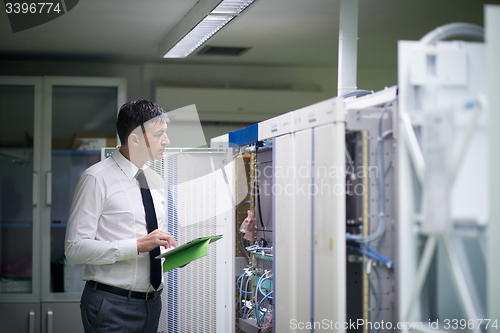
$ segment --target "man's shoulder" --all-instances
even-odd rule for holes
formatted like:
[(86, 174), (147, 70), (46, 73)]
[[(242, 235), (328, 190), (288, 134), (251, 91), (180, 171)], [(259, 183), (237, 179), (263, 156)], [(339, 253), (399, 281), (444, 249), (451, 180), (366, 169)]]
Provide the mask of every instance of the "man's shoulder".
[(113, 159), (108, 157), (108, 158), (99, 162), (91, 166), (85, 170), (83, 174), (86, 175), (91, 175), (95, 177), (103, 175), (110, 171), (110, 168), (117, 164), (116, 163)]

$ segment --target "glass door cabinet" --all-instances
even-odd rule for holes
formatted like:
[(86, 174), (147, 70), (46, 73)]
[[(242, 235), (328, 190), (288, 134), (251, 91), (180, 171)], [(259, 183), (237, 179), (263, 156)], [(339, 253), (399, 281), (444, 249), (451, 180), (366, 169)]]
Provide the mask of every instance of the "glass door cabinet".
[(82, 171), (100, 160), (100, 148), (79, 146), (78, 137), (95, 137), (116, 138), (115, 121), (118, 108), (126, 101), (126, 80), (121, 78), (69, 77), (0, 77), (0, 323), (2, 332), (83, 332), (80, 316), (79, 301), (83, 286), (81, 279), (84, 267), (69, 265), (64, 257), (64, 237), (74, 190)]

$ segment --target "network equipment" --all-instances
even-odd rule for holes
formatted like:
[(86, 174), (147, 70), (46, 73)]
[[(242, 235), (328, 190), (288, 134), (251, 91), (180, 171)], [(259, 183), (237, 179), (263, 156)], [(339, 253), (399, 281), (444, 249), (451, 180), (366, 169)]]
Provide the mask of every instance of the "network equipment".
[[(166, 183), (175, 219), (170, 225), (172, 234), (195, 236), (204, 231), (225, 236), (217, 245), (216, 256), (207, 258), (210, 267), (199, 282), (199, 293), (215, 295), (215, 321), (203, 323), (217, 332), (244, 332), (249, 333), (329, 330), (337, 332), (387, 332), (431, 329), (436, 332), (448, 318), (477, 319), (486, 317), (486, 256), (484, 231), (488, 221), (488, 129), (485, 84), (486, 71), (484, 44), (440, 40), (458, 34), (481, 35), (481, 29), (468, 25), (450, 25), (431, 33), (418, 42), (401, 41), (399, 45), (399, 85), (377, 92), (358, 90), (305, 107), (213, 139), (203, 161), (197, 151), (184, 155), (169, 154), (164, 162)], [(182, 324), (187, 330), (194, 319), (188, 310), (198, 298), (185, 300), (174, 292), (165, 301), (168, 313), (168, 331), (176, 331)], [(166, 287), (174, 289), (198, 269), (194, 264), (188, 272), (170, 273)], [(180, 178), (179, 169), (194, 172), (187, 179)], [(487, 328), (482, 324), (469, 330), (481, 333)], [(190, 209), (194, 200), (199, 205), (197, 210)], [(206, 171), (200, 171), (199, 165), (206, 165)], [(181, 288), (193, 289), (192, 283)], [(198, 195), (210, 192), (212, 196)]]
[[(361, 98), (334, 98), (291, 112), (212, 140), (212, 148), (219, 147), (223, 143), (235, 149), (235, 192), (241, 198), (235, 206), (235, 230), (236, 234), (235, 263), (235, 313), (237, 330), (244, 332), (289, 331), (291, 326), (315, 328), (328, 326), (339, 332), (346, 332), (346, 322), (361, 318), (367, 321), (394, 320), (397, 316), (397, 306), (391, 301), (395, 298), (396, 208), (394, 180), (397, 168), (396, 147), (394, 143), (394, 128), (396, 87), (363, 99), (364, 105), (360, 104)], [(361, 96), (371, 92), (358, 91), (356, 95)]]

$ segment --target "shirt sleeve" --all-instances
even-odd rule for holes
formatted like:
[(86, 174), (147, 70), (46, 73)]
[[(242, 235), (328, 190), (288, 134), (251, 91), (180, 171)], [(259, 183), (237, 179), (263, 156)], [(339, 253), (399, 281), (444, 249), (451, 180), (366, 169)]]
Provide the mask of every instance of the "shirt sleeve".
[(101, 185), (94, 175), (90, 174), (83, 174), (80, 179), (76, 188), (71, 209), (66, 232), (65, 251), (66, 258), (70, 264), (92, 264), (97, 265), (112, 264), (118, 261), (130, 259), (137, 256), (137, 240), (133, 239), (109, 241), (96, 240), (98, 225), (104, 203), (105, 197), (103, 189)]

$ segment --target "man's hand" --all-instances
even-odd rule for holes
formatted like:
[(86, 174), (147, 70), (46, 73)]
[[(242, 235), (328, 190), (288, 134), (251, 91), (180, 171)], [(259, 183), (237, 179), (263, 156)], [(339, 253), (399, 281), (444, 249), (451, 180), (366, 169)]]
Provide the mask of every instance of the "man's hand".
[(170, 233), (157, 229), (142, 238), (137, 240), (137, 247), (139, 253), (148, 252), (157, 247), (162, 246), (166, 248), (172, 247), (177, 247), (177, 243), (173, 236)]

